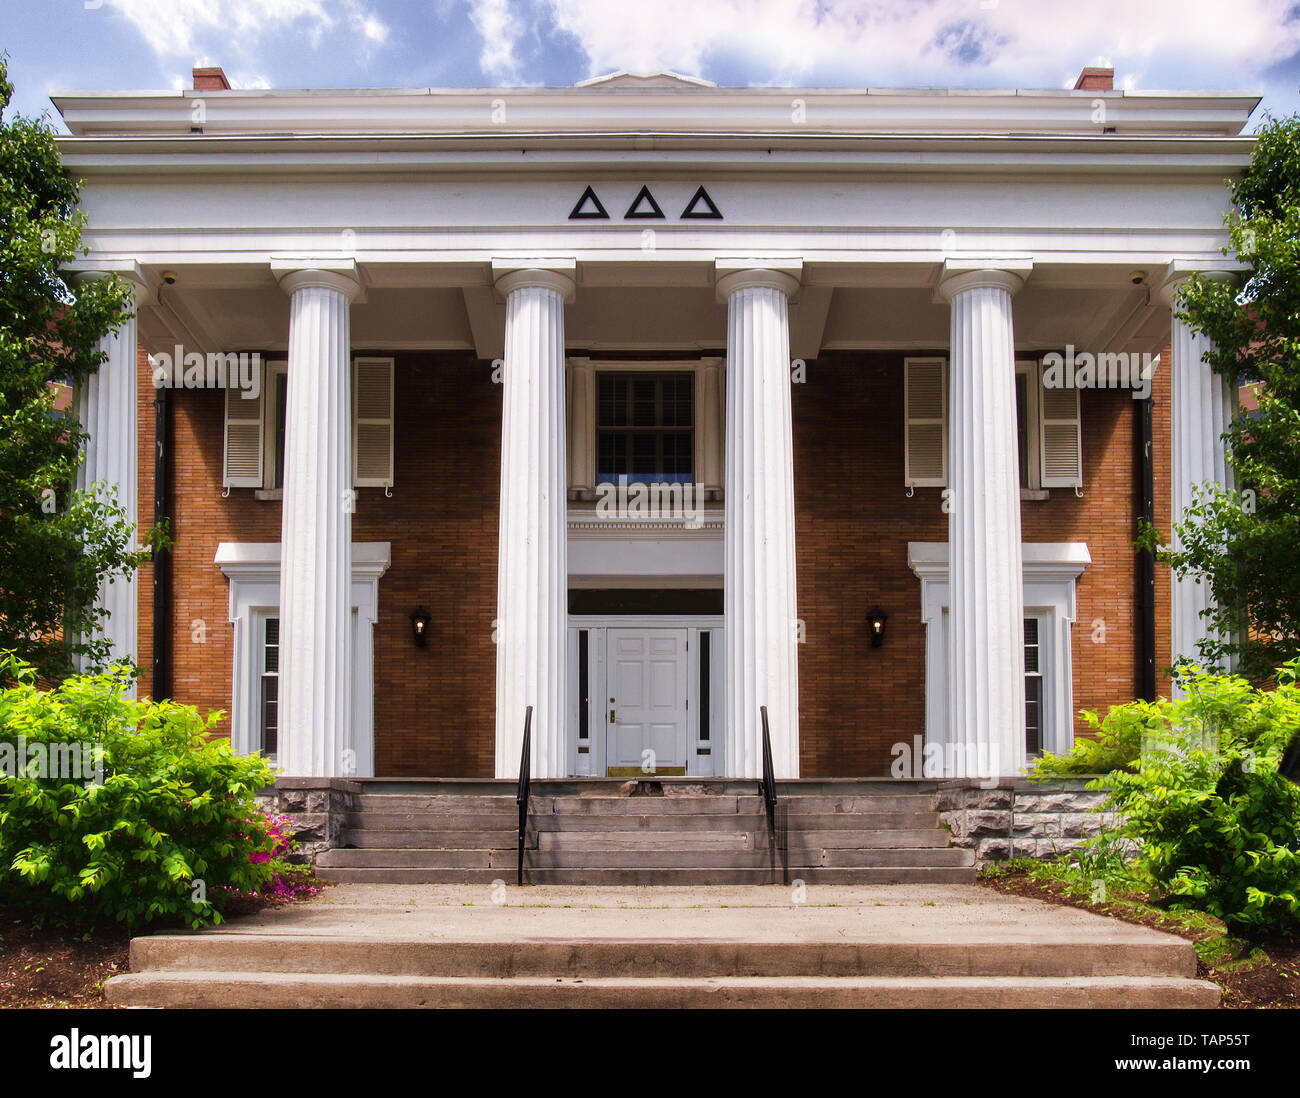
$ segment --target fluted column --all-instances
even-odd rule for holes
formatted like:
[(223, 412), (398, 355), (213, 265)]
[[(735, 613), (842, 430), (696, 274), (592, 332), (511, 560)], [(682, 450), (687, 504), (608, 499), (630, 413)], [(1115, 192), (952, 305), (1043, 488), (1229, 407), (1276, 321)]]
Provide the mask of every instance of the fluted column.
[[(99, 341), (99, 349), (107, 354), (107, 360), (78, 386), (76, 394), (77, 419), (88, 434), (84, 461), (78, 471), (77, 488), (85, 492), (95, 485), (101, 497), (121, 505), (133, 525), (137, 522), (138, 494), (137, 374), (138, 368), (137, 320), (134, 312), (120, 327)], [(100, 583), (98, 602), (109, 614), (100, 623), (98, 633), (110, 642), (110, 660), (136, 663), (138, 647), (138, 591), (136, 570), (117, 576)], [(115, 272), (134, 290), (136, 306), (144, 299), (145, 285), (137, 269)], [(86, 271), (78, 277), (82, 281), (105, 277), (106, 272)], [(129, 548), (136, 549), (138, 542), (133, 532)]]
[(275, 269), (282, 287), (290, 296), (280, 577), (279, 770), (290, 776), (343, 776), (355, 772), (351, 687), (351, 534), (354, 497), (351, 474), (351, 420), (350, 303), (360, 291), (354, 265), (347, 263), (321, 268)]
[(518, 777), (525, 709), (533, 705), (532, 776), (542, 778), (564, 776), (568, 766), (565, 733), (567, 670), (567, 564), (564, 304), (573, 298), (574, 282), (561, 271), (533, 268), (507, 271), (496, 284), (506, 300), (506, 316), (499, 535), (495, 776)]
[(1028, 263), (1013, 268), (948, 263), (938, 292), (951, 304), (949, 530), (950, 565), (949, 740), (945, 776), (1017, 775), (1025, 766), (1023, 591), (1012, 297), (1028, 274)]
[[(1203, 359), (1213, 346), (1208, 336), (1194, 332), (1185, 321), (1173, 315), (1171, 330), (1171, 378), (1172, 426), (1171, 515), (1175, 525), (1194, 499), (1193, 489), (1212, 482), (1232, 491), (1234, 479), (1223, 437), (1237, 408), (1237, 391)], [(1207, 620), (1200, 616), (1212, 606), (1208, 583), (1197, 583), (1195, 577), (1172, 575), (1171, 580), (1171, 663), (1184, 656), (1200, 662), (1198, 643), (1209, 632)], [(1177, 293), (1189, 274), (1180, 273), (1167, 279), (1161, 291), (1165, 303), (1175, 306)], [(1208, 272), (1211, 277), (1228, 280), (1228, 273)], [(1176, 532), (1172, 540), (1175, 548), (1181, 547)]]
[(799, 285), (795, 276), (780, 269), (753, 268), (730, 271), (717, 280), (718, 297), (728, 303), (725, 487), (725, 620), (727, 736), (725, 746), (726, 776), (760, 777), (762, 764), (760, 706), (768, 706), (775, 776), (791, 779), (799, 775), (796, 578), (788, 301)]

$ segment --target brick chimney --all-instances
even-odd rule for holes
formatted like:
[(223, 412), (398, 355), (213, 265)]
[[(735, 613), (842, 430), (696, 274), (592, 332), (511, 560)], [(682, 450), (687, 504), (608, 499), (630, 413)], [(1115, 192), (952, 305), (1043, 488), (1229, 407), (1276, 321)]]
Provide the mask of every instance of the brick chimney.
[(1084, 67), (1075, 84), (1074, 90), (1096, 91), (1113, 90), (1114, 68)]
[(206, 91), (215, 90), (230, 90), (231, 86), (222, 68), (218, 67), (211, 67), (199, 68), (192, 68), (193, 89)]

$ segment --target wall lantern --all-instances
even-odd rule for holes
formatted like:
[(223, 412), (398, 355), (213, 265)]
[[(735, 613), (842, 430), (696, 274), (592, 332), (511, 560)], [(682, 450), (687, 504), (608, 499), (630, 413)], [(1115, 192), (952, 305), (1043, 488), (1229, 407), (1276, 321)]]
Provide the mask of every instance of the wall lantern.
[(868, 619), (871, 636), (871, 647), (880, 648), (883, 642), (888, 615), (877, 605), (868, 612)]
[(409, 614), (414, 642), (417, 648), (425, 648), (427, 643), (428, 627), (430, 620), (430, 613), (422, 607), (418, 607)]

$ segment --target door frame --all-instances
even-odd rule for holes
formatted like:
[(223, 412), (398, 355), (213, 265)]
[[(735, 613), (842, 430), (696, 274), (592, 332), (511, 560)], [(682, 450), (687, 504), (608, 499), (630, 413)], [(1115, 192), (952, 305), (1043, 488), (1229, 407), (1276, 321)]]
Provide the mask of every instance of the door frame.
[[(724, 703), (725, 638), (723, 631), (724, 615), (569, 615), (568, 722), (569, 733), (566, 751), (570, 777), (605, 777), (608, 721), (607, 629), (684, 629), (687, 634), (687, 777), (717, 777), (725, 759), (723, 739), (726, 730)], [(705, 749), (701, 748), (699, 714), (704, 701), (700, 699), (700, 648), (702, 631), (711, 636), (709, 719), (710, 738)], [(580, 723), (578, 688), (579, 630), (588, 630), (588, 740), (584, 745), (579, 743)]]

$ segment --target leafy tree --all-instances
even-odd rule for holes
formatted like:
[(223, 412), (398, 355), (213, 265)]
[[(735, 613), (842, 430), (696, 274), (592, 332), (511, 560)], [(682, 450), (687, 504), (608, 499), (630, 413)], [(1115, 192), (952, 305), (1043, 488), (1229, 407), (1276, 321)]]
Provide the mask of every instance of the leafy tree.
[[(1233, 386), (1256, 382), (1258, 412), (1239, 412), (1224, 435), (1236, 474), (1235, 494), (1204, 484), (1175, 528), (1180, 548), (1160, 550), (1159, 557), (1181, 576), (1193, 576), (1208, 584), (1216, 606), (1209, 613), (1209, 638), (1200, 644), (1203, 663), (1223, 668), (1234, 658), (1240, 671), (1259, 682), (1300, 651), (1300, 115), (1280, 120), (1265, 118), (1249, 167), (1230, 185), (1232, 207), (1226, 219), (1232, 251), (1249, 268), (1236, 286), (1201, 277), (1192, 278), (1181, 297), (1178, 315), (1214, 341), (1207, 362)], [(1158, 547), (1158, 532), (1147, 526), (1138, 543)]]
[(14, 651), (49, 679), (62, 679), (79, 656), (89, 668), (104, 665), (109, 643), (97, 632), (106, 612), (94, 604), (102, 579), (130, 574), (165, 540), (161, 531), (145, 536), (139, 549), (131, 549), (132, 523), (108, 490), (76, 492), (75, 477), (87, 437), (70, 413), (58, 409), (60, 393), (91, 376), (107, 357), (97, 344), (130, 317), (134, 307), (128, 289), (114, 277), (73, 286), (65, 268), (80, 253), (84, 215), (77, 210), (80, 185), (63, 170), (52, 130), (43, 118), (4, 117), (12, 95), (5, 55), (0, 55), (0, 650)]

